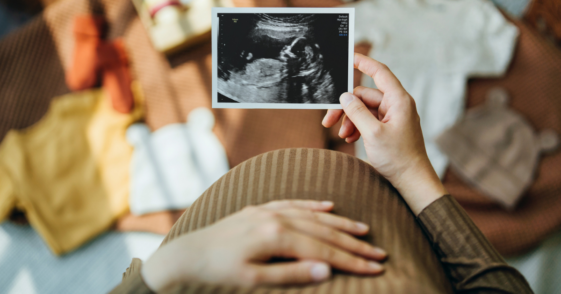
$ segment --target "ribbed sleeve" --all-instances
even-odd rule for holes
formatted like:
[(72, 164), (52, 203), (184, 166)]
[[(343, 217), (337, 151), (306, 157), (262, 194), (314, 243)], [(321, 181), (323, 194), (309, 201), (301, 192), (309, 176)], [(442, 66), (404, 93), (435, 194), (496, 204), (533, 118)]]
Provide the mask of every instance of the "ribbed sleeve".
[(452, 196), (446, 195), (425, 208), (418, 216), (418, 221), (428, 238), (440, 260), (449, 278), (457, 293), (533, 293), (525, 278), (515, 269), (507, 264)]

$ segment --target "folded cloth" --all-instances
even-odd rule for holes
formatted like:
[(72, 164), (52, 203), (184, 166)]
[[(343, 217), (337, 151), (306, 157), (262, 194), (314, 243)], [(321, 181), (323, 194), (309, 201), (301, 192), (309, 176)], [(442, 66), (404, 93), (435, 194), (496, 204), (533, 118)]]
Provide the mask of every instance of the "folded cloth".
[[(438, 175), (442, 177), (448, 164), (447, 158), (438, 148), (434, 140), (443, 131), (454, 124), (463, 112), (467, 80), (470, 76), (482, 76), (493, 77), (503, 75), (511, 59), (517, 35), (517, 28), (510, 24), (490, 1), (480, 0), (463, 0), (457, 1), (435, 0), (370, 0), (351, 5), (356, 8), (355, 42), (367, 41), (374, 46), (370, 56), (386, 64), (392, 71), (415, 100), (421, 120), (421, 125), (429, 158)], [(364, 76), (362, 86), (375, 87), (372, 78)], [(363, 144), (356, 144), (357, 148), (363, 148)], [(356, 154), (363, 154), (360, 149)]]
[[(45, 117), (35, 125), (21, 131), (11, 130), (0, 145), (0, 220), (4, 220), (15, 206), (25, 212), (30, 224), (38, 231), (54, 254), (61, 254), (71, 251), (110, 227), (115, 219), (128, 211), (129, 179), (128, 169), (132, 154), (132, 147), (126, 142), (125, 133), (128, 126), (142, 117), (143, 109), (138, 107), (129, 114), (122, 114), (115, 111), (105, 93), (100, 90), (91, 90), (67, 95), (54, 99)], [(141, 97), (138, 89), (136, 96), (139, 106)]]
[(190, 113), (187, 124), (170, 124), (152, 133), (146, 125), (140, 123), (130, 126), (127, 132), (127, 139), (134, 148), (130, 171), (131, 178), (130, 187), (130, 209), (133, 214), (140, 215), (156, 211), (183, 209), (188, 207), (213, 183), (229, 170), (227, 156), (220, 142), (212, 132), (214, 125), (214, 116), (208, 108), (197, 108)]
[(558, 134), (550, 130), (545, 130), (536, 135), (530, 124), (518, 113), (508, 108), (509, 95), (503, 88), (494, 88), (488, 92), (486, 104), (468, 110), (466, 114), (461, 120), (438, 137), (437, 142), (440, 148), (450, 159), (451, 166), (457, 173), (483, 193), (510, 210), (514, 209), (520, 198), (533, 181), (535, 168), (539, 162), (539, 156), (541, 152), (556, 149), (559, 143)]
[[(452, 170), (448, 170), (443, 180), (446, 188), (467, 211), (470, 216), (495, 247), (505, 256), (519, 254), (532, 248), (561, 227), (561, 170), (561, 152), (544, 155), (535, 173), (536, 178), (522, 198), (514, 211), (506, 211), (494, 201), (466, 183)], [(561, 101), (559, 97), (561, 90), (561, 51), (536, 32), (520, 21), (513, 21), (520, 31), (520, 36), (510, 68), (504, 77), (496, 79), (474, 79), (468, 83), (467, 108), (469, 109), (485, 103), (485, 98), (490, 89), (501, 86), (510, 94), (511, 100), (510, 107), (522, 115), (535, 130), (553, 129), (557, 134), (561, 133)]]

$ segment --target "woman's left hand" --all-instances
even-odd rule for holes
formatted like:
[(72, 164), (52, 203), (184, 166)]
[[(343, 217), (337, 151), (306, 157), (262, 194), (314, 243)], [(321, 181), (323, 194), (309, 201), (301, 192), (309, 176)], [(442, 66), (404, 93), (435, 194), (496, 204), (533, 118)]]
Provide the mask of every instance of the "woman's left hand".
[[(322, 281), (330, 277), (330, 267), (353, 273), (370, 275), (382, 273), (384, 267), (378, 262), (386, 258), (386, 252), (352, 236), (365, 234), (369, 231), (368, 225), (326, 212), (333, 210), (333, 203), (303, 200), (291, 200), (289, 201), (274, 201), (263, 205), (247, 207), (205, 228), (184, 235), (159, 248), (142, 268), (142, 275), (147, 285), (154, 291), (159, 291), (173, 284), (197, 281), (215, 284), (246, 286), (300, 284)], [(285, 258), (293, 261), (273, 263), (267, 263), (272, 258)]]

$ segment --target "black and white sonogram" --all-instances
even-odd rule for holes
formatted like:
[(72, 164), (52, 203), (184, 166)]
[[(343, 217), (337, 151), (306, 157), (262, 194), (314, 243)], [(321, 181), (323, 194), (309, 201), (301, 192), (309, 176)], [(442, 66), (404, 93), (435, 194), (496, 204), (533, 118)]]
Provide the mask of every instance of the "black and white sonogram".
[(334, 108), (333, 104), (339, 105), (339, 95), (352, 89), (352, 40), (349, 33), (352, 10), (348, 8), (298, 9), (236, 9), (229, 8), (213, 13), (218, 28), (213, 27), (213, 57), (214, 67), (213, 84), (215, 90), (213, 94), (213, 107), (238, 108)]

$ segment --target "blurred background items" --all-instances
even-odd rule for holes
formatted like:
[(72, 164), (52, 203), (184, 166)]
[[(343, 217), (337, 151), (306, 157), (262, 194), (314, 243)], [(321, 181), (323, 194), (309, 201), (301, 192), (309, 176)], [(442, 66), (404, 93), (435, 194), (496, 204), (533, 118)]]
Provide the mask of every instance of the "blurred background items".
[[(208, 179), (254, 156), (271, 150), (294, 147), (325, 148), (360, 155), (360, 151), (321, 126), (324, 110), (269, 110), (211, 109), (211, 47), (209, 35), (211, 6), (249, 6), (316, 7), (341, 5), (356, 1), (320, 0), (143, 1), (139, 0), (0, 0), (0, 216), (5, 220), (0, 226), (0, 293), (104, 293), (116, 286), (133, 256), (146, 260), (184, 210), (199, 193), (166, 203), (166, 193), (153, 193), (163, 205), (142, 207), (135, 214), (133, 189), (167, 189), (173, 167), (203, 176), (207, 161), (195, 149), (210, 146), (207, 155), (214, 168)], [(417, 101), (427, 143), (445, 185), (495, 247), (526, 277), (536, 293), (561, 293), (561, 251), (561, 152), (518, 149), (509, 156), (517, 127), (501, 133), (496, 142), (476, 152), (465, 151), (469, 163), (482, 153), (494, 169), (512, 173), (510, 164), (502, 165), (496, 158), (526, 159), (521, 172), (531, 177), (516, 184), (507, 206), (482, 187), (505, 184), (477, 173), (476, 179), (447, 166), (447, 153), (453, 162), (458, 150), (439, 150), (434, 140), (454, 123), (464, 124), (469, 115), (486, 104), (488, 93), (499, 86), (510, 98), (503, 111), (513, 112), (534, 135), (524, 146), (537, 146), (538, 136), (546, 130), (561, 134), (561, 55), (560, 36), (561, 10), (559, 0), (417, 1), (365, 0), (350, 4), (364, 9), (357, 10), (357, 50), (386, 62)], [(169, 129), (186, 133), (172, 141), (158, 136)], [(139, 141), (127, 142), (127, 130), (142, 129)], [(182, 189), (196, 182), (202, 191), (209, 181), (189, 177)], [(190, 116), (198, 112), (206, 118), (206, 124), (193, 126)], [(474, 131), (469, 142), (480, 142), (488, 129)], [(199, 145), (189, 138), (199, 131), (209, 142)], [(500, 125), (505, 122), (492, 111), (486, 117)], [(188, 147), (166, 150), (161, 144), (182, 144)], [(189, 31), (188, 24), (196, 20), (200, 26)], [(167, 152), (182, 160), (172, 164)], [(156, 173), (161, 166), (171, 170)], [(144, 193), (140, 198), (150, 197), (152, 193)]]

